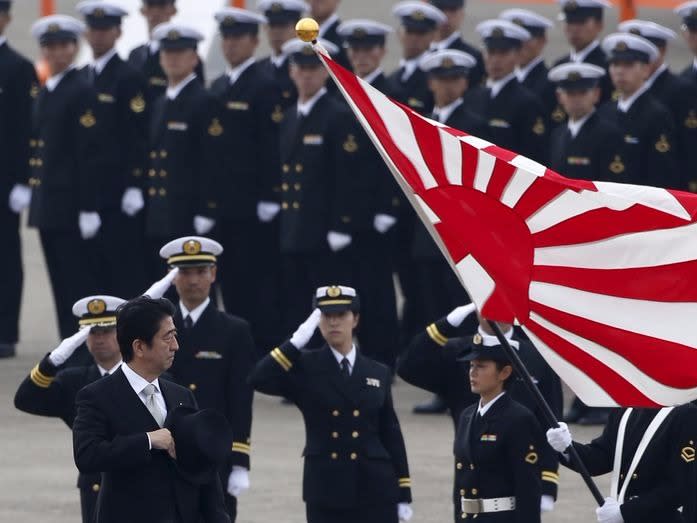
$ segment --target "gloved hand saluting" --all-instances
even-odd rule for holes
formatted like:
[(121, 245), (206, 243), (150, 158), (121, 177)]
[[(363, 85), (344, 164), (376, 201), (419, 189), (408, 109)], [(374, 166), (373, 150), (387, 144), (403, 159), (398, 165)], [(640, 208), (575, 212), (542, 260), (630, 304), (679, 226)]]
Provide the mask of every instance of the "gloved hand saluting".
[(153, 299), (158, 299), (162, 297), (167, 291), (171, 285), (173, 280), (179, 272), (179, 268), (175, 266), (175, 268), (169, 271), (168, 274), (158, 281), (156, 282), (143, 293), (143, 296), (147, 296)]
[(57, 367), (61, 365), (67, 361), (77, 348), (84, 343), (90, 333), (91, 327), (87, 327), (80, 330), (76, 333), (68, 338), (64, 339), (58, 346), (50, 352), (48, 357), (51, 364)]
[(476, 309), (475, 305), (472, 303), (466, 305), (457, 307), (449, 313), (446, 317), (447, 322), (454, 327), (459, 327), (468, 316), (473, 313)]
[(289, 340), (292, 345), (297, 348), (300, 349), (305, 347), (312, 337), (319, 324), (321, 313), (319, 309), (315, 309), (305, 321), (298, 328), (293, 334)]

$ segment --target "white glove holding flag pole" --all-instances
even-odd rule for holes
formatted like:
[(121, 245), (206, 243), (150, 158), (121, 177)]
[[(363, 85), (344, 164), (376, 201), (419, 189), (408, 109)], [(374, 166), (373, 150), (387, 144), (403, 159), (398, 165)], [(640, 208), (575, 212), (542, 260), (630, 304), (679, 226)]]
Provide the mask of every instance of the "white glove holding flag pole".
[(471, 303), (466, 305), (457, 307), (449, 313), (446, 317), (447, 322), (454, 327), (459, 327), (467, 317), (475, 311), (476, 307), (474, 303)]
[(410, 521), (413, 515), (413, 511), (409, 503), (402, 502), (397, 504), (398, 517), (400, 522), (406, 522)]
[(305, 347), (312, 337), (319, 324), (321, 314), (320, 310), (316, 308), (305, 321), (305, 322), (301, 324), (291, 337), (289, 341), (295, 347), (299, 349)]
[(148, 296), (153, 299), (158, 299), (162, 297), (167, 291), (170, 287), (174, 278), (175, 278), (179, 271), (179, 267), (175, 267), (175, 268), (169, 271), (167, 275), (149, 287), (143, 294), (143, 296)]
[(551, 512), (554, 510), (555, 502), (554, 497), (550, 495), (541, 495), (541, 501), (540, 506), (541, 512)]
[(29, 206), (31, 199), (31, 190), (28, 186), (21, 184), (15, 184), (9, 195), (9, 206), (12, 212), (19, 214), (26, 208)]
[(194, 228), (197, 234), (201, 236), (205, 235), (211, 231), (215, 225), (216, 221), (210, 218), (198, 215), (194, 217)]
[(258, 219), (262, 222), (267, 223), (273, 220), (280, 210), (280, 206), (277, 202), (261, 201), (257, 205), (257, 213)]
[(123, 212), (127, 215), (131, 217), (135, 216), (144, 206), (144, 201), (141, 189), (134, 187), (128, 187), (125, 191), (122, 197), (121, 207)]
[(91, 326), (82, 329), (70, 337), (65, 339), (54, 349), (50, 352), (48, 357), (51, 364), (57, 367), (61, 365), (67, 361), (77, 348), (83, 344), (87, 338), (91, 330)]
[(613, 498), (607, 497), (604, 504), (596, 510), (597, 519), (598, 523), (624, 523), (624, 521), (621, 513), (620, 504)]
[(87, 240), (94, 238), (98, 232), (101, 226), (101, 218), (97, 212), (89, 212), (81, 211), (79, 214), (79, 227), (82, 239)]
[(556, 451), (561, 453), (565, 452), (572, 443), (572, 437), (570, 432), (566, 423), (562, 422), (559, 422), (559, 428), (550, 428), (546, 433), (547, 440), (550, 446)]
[(376, 231), (381, 234), (385, 234), (388, 230), (396, 224), (397, 220), (396, 218), (390, 215), (384, 214), (376, 214), (374, 218), (373, 225)]
[(237, 497), (245, 491), (249, 489), (250, 485), (249, 474), (246, 468), (239, 466), (233, 466), (228, 479), (227, 487), (227, 491), (232, 497)]
[(329, 231), (327, 235), (327, 241), (331, 250), (335, 252), (339, 251), (347, 247), (351, 244), (352, 240), (351, 236), (347, 234), (334, 231)]

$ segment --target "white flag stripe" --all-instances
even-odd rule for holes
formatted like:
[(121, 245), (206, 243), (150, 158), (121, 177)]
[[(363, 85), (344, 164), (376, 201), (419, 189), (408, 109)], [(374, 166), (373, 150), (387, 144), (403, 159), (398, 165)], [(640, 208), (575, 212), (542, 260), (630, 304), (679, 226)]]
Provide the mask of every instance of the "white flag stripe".
[(515, 207), (519, 200), (538, 178), (539, 177), (525, 170), (519, 168), (513, 175), (506, 186), (501, 197), (501, 202), (510, 208)]
[(582, 197), (574, 191), (570, 190), (565, 190), (558, 195), (531, 215), (526, 221), (530, 232), (534, 234), (552, 227), (564, 221), (592, 210), (602, 208), (602, 204)]
[(576, 392), (580, 400), (590, 406), (619, 406), (605, 390), (581, 370), (563, 358), (540, 339), (528, 328), (528, 327), (522, 326), (523, 330), (556, 374), (570, 387)]
[(474, 188), (482, 192), (486, 192), (490, 180), (496, 164), (496, 158), (490, 154), (480, 149), (478, 153), (477, 167), (474, 182)]
[(468, 294), (477, 307), (478, 310), (482, 310), (486, 302), (493, 292), (495, 288), (495, 282), (480, 264), (476, 260), (472, 255), (469, 255), (456, 264), (456, 268), (462, 282), (465, 287)]
[(526, 171), (531, 174), (537, 177), (543, 177), (547, 169), (545, 166), (531, 159), (521, 155), (518, 155), (509, 162), (512, 165), (516, 167), (522, 171)]
[(394, 143), (398, 144), (401, 152), (409, 159), (419, 175), (426, 189), (437, 187), (437, 183), (425, 162), (420, 152), (420, 148), (408, 117), (403, 110), (388, 100), (383, 94), (367, 85), (364, 90), (379, 113)]
[(476, 148), (480, 150), (495, 145), (490, 142), (472, 135), (466, 136), (460, 136), (458, 139), (463, 142)]
[(429, 222), (433, 224), (440, 223), (440, 219), (431, 208), (419, 195), (414, 194), (414, 197), (417, 202), (425, 215), (428, 217)]
[(452, 185), (462, 185), (462, 153), (460, 141), (452, 135), (443, 129), (438, 130), (442, 145), (442, 155), (445, 172), (448, 182)]
[(697, 398), (697, 388), (689, 389), (678, 389), (667, 386), (653, 379), (626, 359), (603, 346), (579, 336), (560, 327), (533, 312), (530, 316), (532, 320), (591, 356), (613, 370), (629, 382), (655, 403), (663, 405), (675, 405), (685, 401), (686, 397), (690, 396), (689, 402)]
[(697, 337), (693, 324), (697, 314), (697, 303), (673, 303), (639, 300), (592, 293), (554, 284), (532, 281), (529, 290), (530, 301), (611, 327), (691, 347), (697, 349)]
[(606, 182), (594, 182), (595, 186), (601, 191), (598, 195), (610, 195), (627, 200), (633, 204), (639, 203), (651, 208), (664, 212), (689, 221), (691, 217), (687, 211), (674, 196), (665, 189), (653, 187)]
[[(644, 268), (692, 261), (697, 259), (697, 223), (692, 223), (687, 226), (625, 234), (606, 239), (576, 245), (544, 247), (535, 249), (535, 265), (545, 265), (595, 269), (611, 269)], [(692, 237), (691, 241), (685, 240)]]

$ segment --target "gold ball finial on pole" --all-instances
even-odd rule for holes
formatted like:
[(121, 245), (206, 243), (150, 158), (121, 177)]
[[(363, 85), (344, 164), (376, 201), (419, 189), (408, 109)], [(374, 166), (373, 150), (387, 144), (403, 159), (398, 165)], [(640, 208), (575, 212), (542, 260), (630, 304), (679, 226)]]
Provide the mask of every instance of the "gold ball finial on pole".
[(305, 42), (311, 42), (315, 41), (318, 37), (319, 33), (319, 25), (314, 19), (310, 18), (303, 18), (297, 22), (295, 28), (298, 38)]

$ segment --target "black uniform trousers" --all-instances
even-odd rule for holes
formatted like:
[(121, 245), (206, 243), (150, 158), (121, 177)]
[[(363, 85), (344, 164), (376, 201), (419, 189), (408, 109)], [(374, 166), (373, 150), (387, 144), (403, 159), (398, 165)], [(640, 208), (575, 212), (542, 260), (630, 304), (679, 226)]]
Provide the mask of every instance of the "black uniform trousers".
[(21, 253), (21, 241), (19, 232), (20, 216), (11, 211), (6, 204), (0, 206), (0, 235), (6, 248), (5, 254), (0, 259), (0, 286), (3, 290), (0, 296), (0, 343), (15, 344), (18, 340), (18, 327), (21, 302), (23, 279), (23, 269)]
[(92, 523), (94, 520), (98, 494), (98, 490), (94, 490), (91, 488), (80, 488), (80, 498), (82, 522), (85, 523)]
[(349, 510), (343, 509), (329, 509), (325, 507), (307, 504), (306, 509), (307, 523), (398, 523), (398, 514), (395, 504), (390, 504)]

